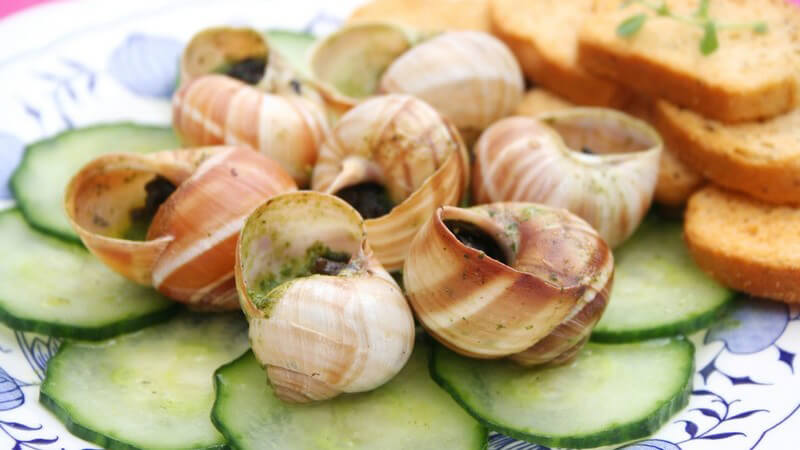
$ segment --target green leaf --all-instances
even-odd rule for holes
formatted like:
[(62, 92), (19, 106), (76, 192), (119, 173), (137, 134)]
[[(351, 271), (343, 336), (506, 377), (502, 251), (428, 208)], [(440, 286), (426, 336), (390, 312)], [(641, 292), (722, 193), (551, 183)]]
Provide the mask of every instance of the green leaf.
[(708, 12), (710, 0), (701, 0), (701, 1), (695, 13), (695, 16), (699, 18), (707, 18), (708, 16)]
[(616, 31), (618, 36), (625, 37), (629, 37), (633, 35), (639, 31), (644, 24), (647, 18), (647, 14), (638, 14), (633, 16), (632, 16), (625, 20), (618, 26)]
[(671, 12), (667, 3), (666, 0), (663, 0), (660, 6), (656, 9), (656, 13), (660, 16), (670, 16)]
[(704, 35), (700, 44), (700, 49), (703, 55), (708, 55), (714, 52), (718, 48), (719, 44), (717, 36), (717, 31), (715, 23), (713, 21), (705, 22), (704, 29)]
[(760, 34), (764, 34), (768, 32), (768, 27), (766, 23), (764, 22), (759, 22), (753, 25), (753, 31)]

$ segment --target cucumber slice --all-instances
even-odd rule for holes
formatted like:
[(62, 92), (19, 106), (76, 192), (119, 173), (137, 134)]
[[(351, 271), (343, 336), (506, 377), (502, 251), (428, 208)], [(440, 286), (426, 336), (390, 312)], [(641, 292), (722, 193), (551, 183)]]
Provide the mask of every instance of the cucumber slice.
[(414, 353), (402, 371), (388, 383), (374, 391), (360, 394), (342, 395), (332, 400), (309, 405), (292, 405), (283, 403), (274, 396), (266, 380), (266, 376), (251, 352), (218, 370), (215, 376), (217, 397), (212, 413), (212, 419), (233, 449), (327, 449), (481, 449), (487, 446), (487, 431), (465, 412), (430, 379), (426, 368), (430, 347), (418, 338)]
[(267, 30), (266, 35), (269, 43), (277, 49), (286, 59), (291, 66), (303, 76), (307, 78), (311, 75), (307, 57), (308, 49), (312, 46), (316, 39), (314, 36), (308, 33), (286, 30)]
[(692, 383), (694, 346), (683, 337), (636, 343), (615, 345), (589, 343), (573, 362), (562, 366), (538, 368), (524, 368), (506, 360), (490, 361), (468, 359), (438, 345), (435, 349), (430, 368), (434, 379), (474, 416), (491, 429), (513, 437), (552, 447), (588, 448), (619, 443), (648, 436), (688, 403)]
[(180, 146), (171, 128), (140, 125), (124, 122), (93, 126), (64, 132), (53, 137), (28, 145), (21, 163), (14, 173), (11, 180), (11, 188), (21, 210), (30, 224), (38, 229), (80, 243), (78, 236), (72, 229), (64, 211), (64, 192), (71, 177), (87, 163), (101, 154), (120, 151), (137, 152), (141, 153), (176, 148)]
[(109, 449), (154, 449), (223, 448), (224, 439), (213, 426), (209, 418), (214, 399), (212, 376), (215, 369), (242, 354), (248, 348), (247, 325), (241, 314), (207, 315), (184, 313), (167, 323), (101, 343), (64, 343), (56, 356), (49, 361), (45, 379), (41, 387), (40, 402), (57, 416), (73, 434)]
[(12, 209), (0, 212), (0, 284), (0, 320), (12, 328), (48, 334), (53, 336), (95, 340), (102, 339), (138, 329), (170, 318), (178, 309), (177, 304), (158, 294), (155, 290), (132, 283), (111, 271), (80, 246), (36, 231), (27, 224), (18, 210)]
[(699, 269), (692, 259), (682, 239), (681, 223), (651, 218), (644, 222), (631, 239), (615, 252), (615, 277), (609, 305), (594, 330), (591, 339), (598, 342), (628, 342), (690, 333), (706, 327), (720, 315), (734, 297), (734, 292), (715, 281)]

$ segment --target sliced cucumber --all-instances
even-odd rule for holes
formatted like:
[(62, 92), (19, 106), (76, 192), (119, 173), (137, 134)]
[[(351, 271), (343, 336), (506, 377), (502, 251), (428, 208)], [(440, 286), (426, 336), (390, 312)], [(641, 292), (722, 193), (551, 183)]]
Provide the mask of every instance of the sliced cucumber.
[(266, 35), (269, 43), (277, 49), (287, 60), (291, 66), (303, 76), (308, 77), (310, 73), (307, 56), (308, 50), (316, 40), (314, 36), (308, 33), (285, 30), (267, 30)]
[(418, 339), (414, 353), (403, 370), (387, 384), (372, 392), (340, 396), (332, 400), (309, 405), (292, 405), (283, 403), (274, 396), (266, 380), (266, 376), (251, 352), (218, 370), (215, 376), (217, 397), (211, 418), (233, 449), (324, 449), (328, 450), (339, 449), (481, 449), (486, 447), (487, 437), (486, 430), (465, 412), (430, 379), (426, 368), (430, 347)]
[(155, 290), (132, 283), (111, 271), (80, 246), (36, 231), (27, 224), (18, 210), (11, 209), (0, 212), (0, 284), (0, 320), (13, 328), (47, 334), (54, 336), (93, 340), (106, 338), (166, 320), (177, 311), (178, 305), (158, 294)]
[(473, 415), (491, 429), (516, 438), (554, 447), (588, 448), (620, 443), (650, 435), (687, 404), (691, 390), (694, 346), (683, 337), (627, 344), (587, 344), (574, 361), (563, 366), (530, 369), (520, 367), (509, 361), (485, 361), (466, 358), (439, 346), (435, 348), (430, 368), (434, 379)]
[(592, 340), (600, 342), (626, 342), (691, 333), (707, 326), (729, 305), (734, 293), (705, 274), (694, 263), (682, 238), (681, 223), (651, 218), (644, 222), (631, 239), (615, 252), (615, 276), (609, 304), (603, 316), (593, 331)]
[(224, 439), (213, 426), (209, 418), (214, 399), (212, 378), (215, 369), (242, 354), (248, 348), (247, 325), (241, 314), (207, 315), (184, 313), (169, 322), (101, 343), (64, 343), (56, 356), (49, 361), (45, 379), (41, 387), (40, 402), (62, 420), (73, 434), (109, 449), (154, 449), (222, 448)]
[(87, 163), (101, 154), (120, 151), (137, 152), (142, 153), (179, 147), (179, 142), (170, 128), (140, 125), (126, 122), (93, 126), (69, 131), (32, 144), (28, 146), (21, 163), (12, 176), (11, 187), (20, 208), (28, 221), (36, 228), (46, 232), (79, 242), (77, 234), (72, 230), (64, 211), (64, 192), (71, 177)]

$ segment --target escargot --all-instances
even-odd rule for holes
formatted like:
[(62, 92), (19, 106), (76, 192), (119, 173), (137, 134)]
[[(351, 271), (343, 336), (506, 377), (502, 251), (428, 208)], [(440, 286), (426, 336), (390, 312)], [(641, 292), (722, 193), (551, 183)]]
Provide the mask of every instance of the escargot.
[(535, 203), (489, 203), (471, 208), (440, 207), (415, 236), (404, 265), (404, 285), (410, 304), (423, 327), (442, 344), (464, 355), (477, 358), (509, 358), (524, 365), (564, 362), (576, 354), (586, 340), (607, 305), (614, 271), (613, 256), (608, 246), (589, 224), (568, 211)]
[(603, 108), (572, 108), (544, 114), (537, 117), (509, 117), (494, 124), (481, 135), (474, 148), (472, 188), (473, 199), (478, 203), (509, 201), (537, 202), (568, 209), (593, 225), (610, 246), (615, 247), (627, 239), (640, 224), (651, 203), (657, 181), (660, 156), (663, 146), (660, 135), (647, 124), (623, 113)]
[(395, 376), (407, 361), (413, 349), (414, 329), (412, 314), (398, 285), (374, 257), (368, 245), (363, 218), (344, 201), (323, 193), (304, 191), (276, 196), (255, 210), (247, 219), (242, 230), (236, 254), (236, 283), (243, 310), (249, 321), (249, 335), (254, 355), (266, 368), (268, 378), (277, 396), (285, 401), (301, 403), (331, 398), (342, 392), (360, 392), (376, 388)]
[(245, 147), (210, 147), (201, 149), (168, 151), (148, 154), (120, 153), (103, 155), (84, 166), (71, 180), (66, 190), (65, 205), (68, 218), (87, 248), (113, 270), (140, 284), (151, 285), (167, 296), (197, 309), (216, 310), (236, 309), (238, 305), (233, 276), (236, 244), (240, 228), (245, 218), (255, 207), (274, 195), (297, 189), (294, 181), (276, 162)]
[(357, 23), (345, 27), (320, 41), (310, 53), (310, 65), (312, 80), (325, 98), (341, 108), (351, 107), (359, 100), (371, 95), (390, 93), (406, 93), (424, 100), (453, 122), (469, 142), (482, 130), (495, 121), (510, 114), (522, 98), (524, 84), (521, 70), (511, 51), (499, 40), (487, 33), (475, 31), (451, 31), (428, 37), (390, 23)]
[(339, 196), (354, 206), (366, 220), (365, 224), (371, 245), (379, 261), (389, 270), (400, 270), (408, 247), (419, 226), (429, 217), (438, 206), (456, 204), (465, 191), (469, 177), (468, 155), (457, 130), (426, 103), (408, 95), (393, 94), (375, 97), (363, 102), (343, 115), (321, 147), (319, 158), (312, 175), (312, 189)]
[(308, 185), (311, 170), (316, 160), (319, 146), (327, 131), (327, 118), (316, 104), (302, 97), (276, 95), (264, 92), (230, 77), (212, 74), (199, 77), (186, 84), (173, 95), (173, 126), (186, 146), (227, 145), (245, 145), (255, 149), (279, 162), (290, 174), (300, 186)]

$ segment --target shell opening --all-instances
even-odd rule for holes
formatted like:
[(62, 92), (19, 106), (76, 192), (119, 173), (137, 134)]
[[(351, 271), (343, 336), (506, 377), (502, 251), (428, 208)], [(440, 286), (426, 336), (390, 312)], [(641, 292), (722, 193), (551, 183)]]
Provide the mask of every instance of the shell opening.
[(638, 127), (631, 117), (591, 108), (576, 108), (570, 110), (570, 114), (554, 113), (540, 117), (542, 121), (556, 131), (570, 150), (590, 155), (603, 155), (640, 152), (648, 150), (660, 144), (647, 127)]
[(157, 175), (144, 185), (144, 189), (146, 193), (144, 205), (140, 207), (130, 210), (130, 226), (123, 234), (123, 239), (141, 241), (146, 240), (147, 232), (158, 209), (176, 189), (176, 185), (172, 183), (166, 178), (160, 175)]
[(243, 229), (239, 245), (241, 270), (248, 297), (260, 310), (267, 308), (271, 300), (290, 280), (315, 275), (339, 275), (358, 264), (364, 233), (362, 227), (362, 220), (355, 211), (342, 201), (327, 195), (309, 192), (301, 192), (278, 196), (258, 209), (249, 218)]
[(241, 60), (227, 63), (217, 68), (216, 73), (221, 73), (251, 85), (255, 85), (259, 83), (265, 74), (267, 63), (267, 58), (251, 57)]
[(390, 23), (364, 23), (346, 27), (322, 39), (311, 52), (310, 66), (313, 77), (329, 94), (347, 103), (356, 103), (357, 99), (362, 99), (377, 92), (380, 79), (384, 72), (395, 59), (412, 47), (412, 37), (403, 29)]
[(492, 236), (473, 223), (459, 220), (445, 220), (444, 224), (459, 241), (466, 246), (482, 252), (491, 258), (496, 260), (504, 264), (508, 264), (504, 253), (500, 245)]
[(385, 186), (376, 182), (366, 182), (345, 187), (333, 194), (345, 201), (358, 211), (363, 218), (370, 219), (380, 217), (389, 213), (395, 205), (391, 199)]

